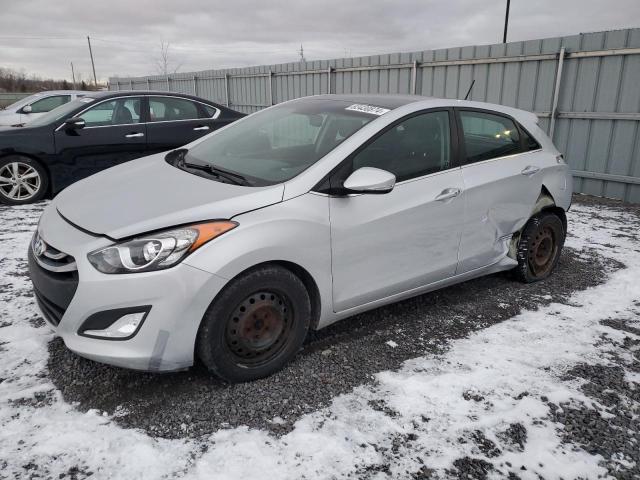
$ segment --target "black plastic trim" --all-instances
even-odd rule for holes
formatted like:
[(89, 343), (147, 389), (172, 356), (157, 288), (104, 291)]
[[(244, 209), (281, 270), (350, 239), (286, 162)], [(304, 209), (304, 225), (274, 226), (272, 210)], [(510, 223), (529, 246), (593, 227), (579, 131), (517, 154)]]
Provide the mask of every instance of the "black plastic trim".
[[(122, 341), (131, 339), (137, 334), (144, 323), (151, 309), (151, 305), (143, 305), (145, 306), (128, 307), (102, 311), (90, 315), (81, 325), (78, 331), (79, 335), (89, 338), (113, 341)], [(84, 332), (88, 330), (103, 330), (108, 328), (120, 318), (125, 315), (135, 313), (144, 313), (144, 317), (132, 334), (126, 337), (105, 337), (85, 334)]]
[(46, 270), (38, 265), (35, 259), (31, 246), (29, 246), (28, 253), (28, 265), (29, 273), (34, 289), (49, 302), (57, 307), (64, 313), (71, 302), (74, 295), (77, 289), (79, 281), (77, 272), (71, 272), (57, 273)]
[(88, 235), (99, 238), (101, 237), (105, 237), (111, 240), (114, 240), (109, 237), (105, 235), (98, 234), (94, 232), (90, 231), (79, 226), (67, 218), (62, 214), (58, 208), (56, 208), (56, 211), (61, 218), (70, 225), (76, 229)]
[(42, 313), (45, 318), (52, 326), (57, 327), (59, 324), (63, 316), (65, 311), (51, 302), (40, 292), (34, 287), (34, 294), (39, 307)]

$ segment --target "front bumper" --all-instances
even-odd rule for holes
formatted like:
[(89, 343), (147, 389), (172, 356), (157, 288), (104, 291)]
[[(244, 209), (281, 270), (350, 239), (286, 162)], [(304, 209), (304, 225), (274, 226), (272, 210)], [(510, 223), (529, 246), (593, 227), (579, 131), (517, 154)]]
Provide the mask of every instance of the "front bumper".
[[(35, 261), (31, 248), (29, 252), (30, 268), (37, 299), (44, 316), (69, 349), (82, 356), (100, 362), (126, 368), (150, 371), (171, 371), (187, 368), (193, 364), (195, 341), (200, 322), (209, 304), (226, 283), (225, 279), (182, 263), (172, 268), (155, 272), (118, 275), (109, 275), (98, 272), (87, 260), (87, 253), (110, 244), (111, 240), (90, 235), (70, 226), (50, 205), (44, 213), (39, 226), (39, 234), (48, 245), (75, 258), (77, 265), (75, 289), (69, 299), (69, 288), (63, 291), (65, 284), (54, 274), (47, 272)], [(97, 339), (79, 335), (78, 331), (85, 320), (96, 312), (150, 304), (151, 308), (140, 329), (133, 338), (126, 340)], [(59, 318), (57, 325), (47, 307), (51, 304), (58, 307)]]

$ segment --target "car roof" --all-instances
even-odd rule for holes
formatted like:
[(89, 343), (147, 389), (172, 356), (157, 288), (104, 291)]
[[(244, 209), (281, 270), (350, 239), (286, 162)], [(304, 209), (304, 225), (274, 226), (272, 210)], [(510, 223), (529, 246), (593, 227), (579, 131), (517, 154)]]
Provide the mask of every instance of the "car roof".
[(48, 91), (43, 91), (34, 93), (34, 95), (44, 96), (45, 95), (71, 94), (84, 94), (91, 93), (91, 92), (80, 90), (46, 90)]
[(382, 94), (378, 95), (370, 94), (325, 94), (309, 97), (304, 97), (302, 98), (313, 100), (337, 100), (355, 103), (371, 105), (392, 109), (394, 109), (410, 103), (427, 100), (432, 97), (428, 97), (416, 95), (404, 95)]
[(171, 96), (190, 98), (200, 100), (204, 100), (208, 102), (215, 103), (209, 100), (191, 95), (187, 94), (165, 91), (141, 90), (110, 90), (108, 91), (102, 91), (90, 92), (85, 96), (92, 98), (104, 98), (122, 96), (152, 95)]
[(111, 90), (109, 91), (103, 91), (91, 92), (85, 95), (86, 98), (106, 99), (114, 97), (133, 96), (148, 95), (169, 96), (195, 100), (196, 101), (208, 104), (220, 109), (224, 109), (231, 110), (227, 107), (225, 107), (214, 101), (199, 97), (187, 94), (164, 91), (140, 90)]
[(415, 95), (393, 94), (325, 94), (308, 97), (302, 97), (302, 99), (317, 100), (337, 100), (382, 107), (390, 109), (396, 109), (412, 103), (419, 103), (420, 108), (452, 107), (481, 109), (493, 111), (506, 114), (515, 118), (524, 123), (538, 123), (538, 118), (535, 114), (528, 111), (502, 105), (484, 102), (461, 100), (453, 98), (444, 98)]

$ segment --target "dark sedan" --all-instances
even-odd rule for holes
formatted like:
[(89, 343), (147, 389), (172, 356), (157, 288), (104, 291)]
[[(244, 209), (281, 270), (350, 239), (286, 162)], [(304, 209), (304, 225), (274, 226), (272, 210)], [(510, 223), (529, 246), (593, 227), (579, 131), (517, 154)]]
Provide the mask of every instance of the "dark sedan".
[(204, 99), (187, 95), (164, 92), (119, 91), (94, 93), (68, 103), (21, 127), (0, 128), (0, 202), (13, 205), (30, 203), (55, 194), (73, 182), (110, 167), (136, 158), (176, 148), (241, 118), (243, 114)]

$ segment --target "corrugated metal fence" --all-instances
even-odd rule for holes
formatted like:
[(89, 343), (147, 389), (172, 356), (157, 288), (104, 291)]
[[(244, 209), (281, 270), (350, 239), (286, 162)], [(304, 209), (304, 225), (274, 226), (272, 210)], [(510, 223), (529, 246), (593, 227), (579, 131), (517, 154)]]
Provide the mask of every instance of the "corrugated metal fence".
[(502, 44), (475, 46), (320, 61), (313, 61), (147, 77), (110, 79), (110, 90), (160, 90), (194, 94), (248, 113), (297, 97), (326, 93), (409, 93), (448, 98), (464, 98), (471, 82), (475, 80), (470, 99), (503, 104), (535, 112), (540, 118), (542, 128), (549, 132), (573, 169), (576, 178), (574, 191), (640, 203), (640, 28)]

